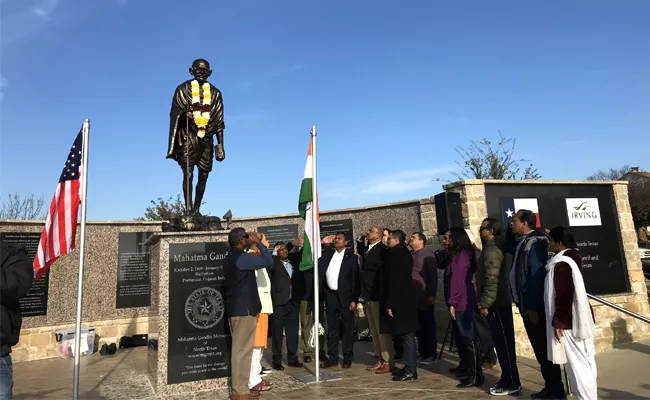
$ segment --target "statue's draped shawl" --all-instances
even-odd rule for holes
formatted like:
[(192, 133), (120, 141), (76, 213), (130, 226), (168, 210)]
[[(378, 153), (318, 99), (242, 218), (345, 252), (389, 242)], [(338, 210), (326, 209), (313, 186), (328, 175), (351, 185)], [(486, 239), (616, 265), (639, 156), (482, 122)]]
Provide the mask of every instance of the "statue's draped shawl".
[[(176, 159), (177, 153), (177, 145), (180, 139), (186, 135), (186, 110), (190, 109), (192, 101), (191, 79), (177, 86), (173, 97), (170, 115), (170, 127), (168, 145), (168, 149), (166, 158)], [(210, 111), (210, 118), (206, 130), (206, 136), (215, 134), (225, 128), (223, 113), (223, 107), (222, 94), (214, 85), (210, 84), (212, 97)], [(190, 135), (196, 136), (198, 129), (190, 114), (188, 127)], [(202, 101), (203, 90), (200, 90)]]

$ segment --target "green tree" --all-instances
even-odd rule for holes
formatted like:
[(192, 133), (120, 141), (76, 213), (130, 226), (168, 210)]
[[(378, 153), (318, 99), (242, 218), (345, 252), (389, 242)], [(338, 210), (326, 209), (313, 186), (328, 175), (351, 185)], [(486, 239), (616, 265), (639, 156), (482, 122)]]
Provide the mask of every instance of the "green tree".
[[(166, 221), (170, 219), (170, 215), (174, 214), (179, 216), (185, 213), (185, 204), (183, 199), (179, 193), (175, 198), (172, 196), (166, 200), (159, 198), (156, 200), (151, 200), (151, 205), (146, 209), (143, 217), (136, 218), (136, 220), (159, 221)], [(202, 201), (202, 205), (206, 204)]]
[[(505, 138), (499, 130), (499, 138), (495, 143), (488, 139), (484, 138), (479, 141), (472, 141), (467, 148), (459, 147), (455, 150), (461, 157), (461, 161), (456, 163), (460, 168), (460, 172), (452, 172), (458, 179), (487, 179), (510, 180), (536, 180), (542, 178), (529, 160), (515, 158), (515, 152), (516, 138)], [(528, 164), (523, 167), (522, 171), (522, 164)]]

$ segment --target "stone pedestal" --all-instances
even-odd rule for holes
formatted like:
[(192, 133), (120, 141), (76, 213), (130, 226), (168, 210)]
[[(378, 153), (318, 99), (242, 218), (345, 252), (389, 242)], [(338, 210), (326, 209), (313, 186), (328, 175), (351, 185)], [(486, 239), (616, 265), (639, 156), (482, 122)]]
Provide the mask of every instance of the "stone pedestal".
[(151, 268), (159, 270), (158, 290), (159, 326), (158, 335), (150, 340), (148, 352), (148, 367), (149, 379), (157, 395), (172, 395), (227, 388), (230, 374), (230, 350), (231, 346), (229, 326), (225, 312), (225, 303), (223, 263), (229, 249), (227, 242), (228, 231), (212, 232), (180, 232), (156, 233), (146, 243), (150, 249)]

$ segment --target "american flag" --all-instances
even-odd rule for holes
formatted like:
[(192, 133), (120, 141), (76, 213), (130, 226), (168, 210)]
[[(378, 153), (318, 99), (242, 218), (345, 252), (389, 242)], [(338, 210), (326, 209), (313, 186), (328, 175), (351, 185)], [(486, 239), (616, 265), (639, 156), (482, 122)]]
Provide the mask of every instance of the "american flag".
[(60, 256), (68, 253), (75, 248), (75, 243), (79, 203), (80, 205), (80, 180), (82, 156), (83, 132), (83, 127), (78, 134), (71, 148), (59, 180), (54, 197), (52, 199), (33, 266), (35, 279), (39, 279)]

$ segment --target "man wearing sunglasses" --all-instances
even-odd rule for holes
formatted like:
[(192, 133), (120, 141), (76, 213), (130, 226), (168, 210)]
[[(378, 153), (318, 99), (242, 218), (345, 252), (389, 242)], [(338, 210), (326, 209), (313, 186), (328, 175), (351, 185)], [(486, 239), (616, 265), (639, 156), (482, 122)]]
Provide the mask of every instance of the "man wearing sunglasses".
[[(266, 246), (261, 241), (264, 236), (256, 232), (247, 233), (243, 228), (235, 228), (228, 235), (230, 250), (224, 262), (224, 269), (226, 293), (226, 312), (229, 318), (232, 340), (231, 370), (232, 388), (231, 399), (236, 400), (249, 399), (254, 398), (248, 386), (251, 365), (257, 316), (261, 312), (262, 307), (258, 292), (255, 270), (266, 268), (273, 264), (273, 259)], [(245, 252), (249, 249), (255, 247), (259, 248), (259, 256)], [(257, 398), (260, 392), (254, 392)]]

